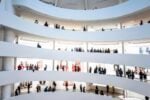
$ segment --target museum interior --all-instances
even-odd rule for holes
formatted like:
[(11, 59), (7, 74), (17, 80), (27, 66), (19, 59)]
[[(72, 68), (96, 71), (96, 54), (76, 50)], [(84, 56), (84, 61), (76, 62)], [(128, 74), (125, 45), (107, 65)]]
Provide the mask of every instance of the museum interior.
[(57, 100), (84, 100), (82, 99), (91, 100), (150, 100), (150, 0), (0, 0), (0, 100), (50, 100), (48, 99)]

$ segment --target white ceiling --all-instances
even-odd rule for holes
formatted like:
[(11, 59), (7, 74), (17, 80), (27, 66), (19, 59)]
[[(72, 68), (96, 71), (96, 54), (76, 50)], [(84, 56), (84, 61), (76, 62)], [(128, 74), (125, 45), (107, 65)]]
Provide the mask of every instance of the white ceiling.
[(89, 9), (87, 10), (92, 9), (103, 8), (116, 5), (124, 2), (128, 0), (41, 0), (39, 1), (43, 1), (47, 3), (52, 4), (55, 6), (63, 8), (74, 9), (78, 10), (83, 9), (81, 10), (85, 10)]

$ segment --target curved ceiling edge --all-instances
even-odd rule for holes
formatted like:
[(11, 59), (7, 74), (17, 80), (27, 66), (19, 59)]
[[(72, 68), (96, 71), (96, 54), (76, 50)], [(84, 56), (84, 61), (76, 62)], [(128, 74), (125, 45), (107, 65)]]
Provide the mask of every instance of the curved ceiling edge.
[(51, 5), (45, 4), (37, 0), (34, 0), (34, 3), (33, 0), (14, 0), (13, 3), (13, 4), (17, 6), (21, 6), (26, 7), (33, 10), (34, 11), (41, 13), (45, 15), (64, 20), (84, 21), (90, 21), (103, 20), (107, 20), (115, 18), (122, 17), (132, 14), (136, 12), (141, 11), (145, 9), (150, 7), (150, 1), (148, 0), (130, 0), (124, 3), (111, 7), (104, 8), (96, 10), (75, 10), (60, 8), (56, 7)]
[[(126, 54), (105, 54), (97, 53), (79, 52), (68, 52), (64, 51), (50, 50), (40, 48), (31, 47), (20, 45), (9, 43), (4, 42), (0, 42), (0, 47), (1, 49), (0, 56), (7, 57), (11, 57), (28, 58), (37, 58), (46, 59), (65, 60), (74, 61), (78, 60), (88, 62), (104, 63), (109, 64), (117, 64), (129, 66), (138, 66), (142, 67), (149, 68), (150, 64), (149, 60), (150, 58), (150, 56), (148, 55), (144, 55)], [(11, 53), (10, 51), (11, 49)]]
[(94, 95), (94, 94), (89, 93), (73, 92), (68, 92), (70, 91), (66, 92), (59, 91), (52, 93), (53, 92), (43, 93), (45, 92), (39, 93), (33, 93), (21, 95), (13, 97), (7, 98), (9, 99), (3, 99), (6, 100), (48, 100), (52, 98), (52, 100), (113, 100), (113, 98), (109, 96)]
[[(49, 71), (34, 71), (36, 72), (28, 71), (3, 71), (5, 72), (0, 72), (0, 84), (1, 86), (4, 85), (19, 82), (21, 82), (25, 80), (28, 81), (38, 81), (42, 80), (57, 81), (66, 81), (64, 80), (74, 81), (90, 83), (104, 84), (106, 85), (108, 84), (113, 86), (118, 87), (135, 92), (143, 95), (150, 96), (150, 84), (142, 82), (129, 79), (118, 77), (116, 77), (108, 75), (90, 74), (86, 73), (68, 72)], [(24, 76), (25, 77), (20, 77), (20, 76)]]
[[(75, 31), (63, 30), (49, 28), (39, 25), (38, 25), (34, 23), (28, 22), (20, 18), (5, 11), (1, 10), (0, 17), (0, 24), (2, 25), (10, 28), (20, 32), (20, 33), (24, 33), (37, 36), (44, 37), (52, 39), (65, 40), (75, 41), (94, 42), (103, 41), (101, 42), (110, 41), (127, 41), (132, 40), (145, 39), (149, 39), (150, 37), (150, 33), (149, 35), (150, 29), (150, 24), (144, 24), (144, 25), (131, 28), (119, 30), (110, 31), (98, 32), (79, 32)], [(21, 1), (23, 0), (19, 0)]]

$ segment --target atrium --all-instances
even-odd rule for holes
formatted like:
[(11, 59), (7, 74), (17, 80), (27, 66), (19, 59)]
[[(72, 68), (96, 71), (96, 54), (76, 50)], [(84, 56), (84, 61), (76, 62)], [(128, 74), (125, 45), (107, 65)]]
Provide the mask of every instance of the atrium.
[(0, 0), (0, 100), (50, 100), (48, 99), (57, 100), (103, 100), (150, 100), (150, 24), (150, 0)]

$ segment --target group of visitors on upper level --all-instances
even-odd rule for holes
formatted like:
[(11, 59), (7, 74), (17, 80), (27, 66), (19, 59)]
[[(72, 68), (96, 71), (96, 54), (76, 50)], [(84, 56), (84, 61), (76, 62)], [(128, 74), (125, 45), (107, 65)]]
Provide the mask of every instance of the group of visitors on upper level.
[(126, 72), (127, 78), (132, 79), (136, 78), (135, 77), (135, 72), (132, 70), (128, 69)]
[(118, 53), (118, 50), (116, 49), (110, 50), (109, 48), (103, 49), (105, 48), (97, 49), (92, 48), (89, 50), (87, 51), (89, 52), (102, 53), (111, 53), (111, 51), (114, 53)]
[[(140, 68), (138, 73), (137, 71), (137, 67), (135, 67), (135, 70), (130, 70), (129, 68), (126, 72), (126, 74), (127, 78), (131, 79), (135, 79), (135, 74), (138, 75), (139, 75), (140, 82), (141, 81), (147, 81), (147, 74), (144, 69), (145, 68)], [(116, 76), (121, 77), (123, 77), (123, 73), (124, 73), (122, 69), (122, 68), (119, 67), (119, 65), (114, 65), (117, 66), (116, 71)]]
[(129, 79), (135, 79), (135, 73), (139, 75), (140, 82), (141, 81), (147, 81), (147, 72), (146, 74), (145, 70), (141, 69), (138, 71), (140, 72), (138, 72), (128, 69), (126, 72), (126, 74)]
[[(38, 71), (41, 67), (37, 64), (26, 64), (24, 65), (22, 61), (17, 67), (18, 70), (30, 70), (34, 72), (34, 71)], [(46, 63), (43, 69), (43, 70), (47, 70), (47, 66)]]
[[(56, 29), (60, 29), (65, 30), (64, 26), (60, 26), (59, 24), (54, 24), (54, 28)], [(44, 24), (45, 27), (48, 27), (49, 25), (50, 24), (46, 21)], [(38, 24), (40, 22), (37, 20), (35, 20), (34, 23)]]
[[(119, 65), (115, 64), (114, 67), (115, 65), (114, 69), (115, 67), (116, 76), (121, 77), (123, 77), (126, 73), (127, 78), (132, 79), (139, 78), (141, 82), (142, 81), (147, 81), (147, 72), (143, 69), (145, 68), (140, 68), (137, 72), (137, 67), (135, 67), (135, 70), (130, 70), (129, 68), (125, 71), (123, 71), (123, 70)], [(46, 71), (48, 66), (47, 65), (46, 63), (44, 67), (43, 65), (42, 67), (37, 64), (25, 64), (25, 66), (21, 60), (21, 63), (17, 66), (17, 70), (30, 70), (34, 72), (35, 71), (43, 70)], [(94, 69), (90, 66), (88, 70), (89, 73), (92, 73), (105, 74), (103, 75), (107, 74), (107, 69), (104, 67), (98, 66), (96, 65)], [(59, 71), (69, 71), (69, 67), (68, 65), (58, 64), (57, 63), (56, 70)], [(72, 64), (72, 72), (81, 72), (81, 68), (82, 68), (80, 65), (76, 64)], [(140, 77), (135, 77), (135, 75), (137, 75)]]
[[(58, 24), (54, 24), (54, 28), (56, 29), (60, 29), (65, 30), (65, 26), (62, 26)], [(89, 30), (88, 29), (86, 26), (86, 25), (82, 27), (82, 31), (84, 32)], [(104, 31), (108, 30), (112, 31), (113, 29), (112, 28), (108, 29), (106, 29), (102, 27), (100, 30), (100, 31)], [(49, 25), (48, 21), (45, 21), (44, 25), (45, 27), (49, 27)], [(143, 20), (140, 20), (139, 24), (140, 26), (144, 24)], [(37, 19), (33, 22), (37, 24), (40, 22), (37, 20)], [(148, 20), (147, 23), (150, 24), (150, 20)], [(72, 31), (76, 31), (76, 29), (72, 29)], [(122, 26), (121, 29), (123, 28)], [(79, 31), (78, 29), (77, 31)], [(125, 26), (124, 27), (125, 29)], [(69, 30), (69, 29), (68, 28), (68, 30)], [(96, 30), (95, 29), (95, 31), (96, 31)]]
[(63, 71), (67, 71), (68, 70), (68, 66), (64, 65), (62, 65), (60, 64), (59, 66), (59, 63), (56, 67), (57, 72), (58, 71), (62, 70)]
[[(98, 68), (97, 64), (93, 71), (94, 74), (106, 74), (107, 71), (106, 68), (104, 68), (100, 66)], [(92, 67), (89, 67), (89, 73), (92, 73)]]
[(122, 68), (119, 67), (119, 65), (114, 65), (118, 67), (115, 69), (116, 71), (116, 76), (121, 77), (123, 77), (123, 72)]
[(77, 48), (74, 48), (74, 50), (72, 49), (71, 51), (81, 52), (85, 52), (83, 48), (79, 47), (80, 48), (75, 47)]
[[(68, 71), (68, 67), (69, 66), (60, 64), (59, 66), (59, 63), (56, 67), (57, 72), (58, 71), (62, 70), (63, 71)], [(80, 72), (81, 71), (81, 67), (79, 65), (73, 64), (72, 67), (72, 72)]]
[[(147, 74), (145, 70), (143, 69), (145, 68), (140, 68), (138, 73), (137, 71), (137, 68), (136, 66), (134, 71), (129, 69), (125, 72), (125, 73), (127, 77), (127, 78), (131, 79), (135, 79), (135, 74), (138, 75), (139, 75), (139, 76), (140, 81), (147, 81)], [(91, 73), (98, 74), (96, 73), (101, 74), (102, 74), (106, 75), (107, 71), (107, 69), (100, 66), (98, 67), (97, 65), (93, 70), (91, 66), (90, 65), (88, 72)], [(123, 77), (124, 75), (124, 71), (123, 70), (119, 65), (115, 64), (114, 65), (117, 78), (118, 77)]]
[[(118, 53), (118, 49), (112, 49), (112, 50), (109, 48), (104, 48), (96, 49), (92, 47), (91, 49), (87, 49), (87, 52), (96, 53)], [(71, 49), (72, 53), (73, 51), (78, 52), (86, 52), (86, 50), (84, 50), (84, 49), (80, 47), (75, 47), (77, 48)], [(61, 50), (61, 48), (58, 48), (58, 50)], [(64, 50), (67, 51), (67, 48)]]
[[(75, 51), (76, 52), (84, 52), (86, 51), (82, 48), (80, 47), (76, 47), (73, 49), (71, 49), (71, 52)], [(56, 49), (59, 50), (63, 50), (60, 48)], [(65, 52), (66, 51), (69, 49), (65, 48)]]
[(107, 69), (104, 67), (99, 66), (98, 68), (98, 65), (96, 65), (96, 66), (93, 70), (91, 66), (89, 68), (88, 72), (91, 73), (98, 74), (102, 74), (106, 75), (107, 73)]

